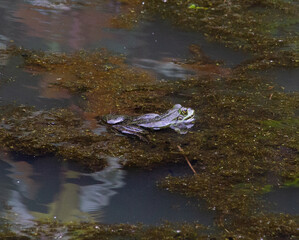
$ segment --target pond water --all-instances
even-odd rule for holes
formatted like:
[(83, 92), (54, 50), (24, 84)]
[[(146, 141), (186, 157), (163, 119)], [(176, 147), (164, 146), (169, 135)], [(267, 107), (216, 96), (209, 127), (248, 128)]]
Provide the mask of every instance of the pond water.
[[(109, 166), (102, 171), (91, 173), (82, 172), (78, 165), (63, 162), (52, 156), (37, 158), (10, 153), (1, 152), (0, 159), (0, 211), (13, 221), (30, 225), (31, 220), (40, 217), (52, 217), (63, 221), (74, 220), (95, 220), (105, 223), (113, 223), (126, 222), (130, 223), (143, 222), (149, 224), (157, 224), (165, 220), (177, 222), (197, 222), (207, 225), (212, 224), (215, 213), (207, 209), (204, 203), (159, 190), (156, 186), (156, 181), (170, 174), (174, 176), (191, 173), (187, 166), (164, 168), (152, 171), (130, 170), (123, 170), (118, 163), (118, 159), (107, 156)], [(233, 67), (251, 57), (247, 54), (229, 49), (220, 44), (208, 42), (203, 35), (176, 30), (167, 23), (157, 20), (153, 22), (142, 22), (133, 30), (113, 29), (109, 27), (108, 20), (120, 11), (120, 5), (115, 1), (103, 1), (94, 7), (91, 1), (79, 1), (71, 6), (66, 3), (54, 4), (46, 0), (0, 0), (0, 48), (4, 48), (12, 42), (18, 46), (22, 46), (26, 48), (54, 52), (71, 52), (82, 49), (108, 48), (112, 52), (126, 54), (128, 63), (150, 71), (159, 79), (183, 79), (194, 73), (172, 62), (177, 59), (183, 59), (189, 56), (188, 46), (193, 43), (199, 44), (206, 55), (213, 60), (223, 61), (227, 67)], [(0, 79), (10, 75), (11, 79), (0, 87), (0, 104), (4, 105), (12, 103), (25, 104), (41, 109), (48, 109), (58, 107), (71, 107), (83, 104), (79, 97), (70, 95), (67, 91), (47, 88), (54, 75), (35, 76), (19, 67), (23, 61), (17, 57), (9, 58), (0, 56)], [(268, 194), (267, 198), (277, 203), (273, 210), (297, 214), (296, 205), (297, 189), (285, 189), (275, 193)], [(298, 69), (283, 72), (278, 69), (275, 73), (277, 81), (289, 91), (298, 91)], [(283, 81), (290, 77), (293, 81)]]
[(299, 69), (290, 69), (286, 71), (287, 70), (279, 69), (274, 69), (276, 70), (269, 71), (268, 74), (273, 77), (276, 82), (280, 85), (283, 86), (285, 91), (290, 92), (298, 92), (299, 90), (299, 80), (298, 82), (299, 76)]
[[(157, 171), (123, 170), (119, 164), (117, 158), (107, 157), (110, 166), (101, 171), (92, 173), (82, 172), (82, 168), (73, 164), (59, 161), (53, 157), (32, 157), (2, 152), (0, 160), (1, 168), (1, 202), (2, 214), (17, 223), (27, 223), (36, 218), (51, 218), (63, 221), (80, 220), (85, 221), (94, 220), (104, 223), (134, 223), (143, 222), (147, 224), (157, 224), (166, 220), (175, 222), (196, 221), (207, 225), (212, 224), (213, 213), (205, 209), (204, 203), (188, 199), (160, 190), (156, 186), (156, 181), (165, 176), (182, 174), (188, 170), (184, 167), (172, 167), (161, 169)], [(6, 204), (10, 208), (5, 208)]]

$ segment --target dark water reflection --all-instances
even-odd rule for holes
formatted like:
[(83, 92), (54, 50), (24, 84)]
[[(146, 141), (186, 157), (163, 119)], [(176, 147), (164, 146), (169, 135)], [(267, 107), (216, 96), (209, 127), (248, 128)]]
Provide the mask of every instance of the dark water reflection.
[(159, 190), (156, 186), (156, 181), (169, 174), (182, 174), (182, 168), (169, 168), (151, 172), (145, 171), (126, 171), (121, 169), (117, 158), (107, 157), (109, 166), (102, 171), (93, 173), (86, 173), (79, 171), (80, 167), (69, 163), (63, 163), (52, 157), (36, 158), (10, 154), (2, 152), (0, 159), (1, 172), (0, 179), (1, 202), (0, 206), (2, 214), (17, 223), (28, 223), (32, 220), (40, 217), (44, 218), (48, 217), (63, 221), (78, 220), (94, 220), (105, 223), (112, 223), (127, 222), (132, 223), (143, 222), (149, 224), (156, 224), (166, 220), (175, 222), (192, 221), (197, 221), (203, 224), (212, 224), (213, 214), (204, 208), (204, 204), (195, 200), (191, 200)]
[(287, 92), (299, 92), (299, 68), (294, 68), (296, 69), (276, 69), (268, 71), (268, 74), (274, 78), (275, 82), (276, 82), (281, 86), (285, 88), (283, 89)]
[(299, 204), (299, 195), (298, 188), (293, 187), (289, 187), (287, 188), (282, 188), (271, 192), (266, 194), (264, 197), (264, 199), (271, 202), (271, 206), (270, 207), (271, 211), (279, 213), (282, 212), (289, 214), (299, 215), (299, 207), (298, 209)]
[(6, 81), (0, 89), (0, 105), (13, 104), (24, 104), (37, 107), (35, 109), (48, 109), (60, 107), (66, 107), (70, 106), (74, 104), (80, 104), (80, 97), (70, 95), (67, 91), (63, 89), (55, 88), (49, 86), (54, 80), (56, 76), (52, 74), (43, 74), (42, 76), (32, 75), (32, 73), (24, 71), (22, 68), (18, 68), (18, 66), (22, 65), (23, 61), (20, 57), (13, 57), (6, 60), (6, 65), (3, 69), (0, 76), (0, 80)]
[(108, 25), (108, 21), (112, 14), (118, 12), (119, 4), (111, 2), (105, 4), (105, 1), (96, 8), (93, 7), (89, 8), (80, 7), (80, 5), (74, 4), (74, 8), (65, 4), (52, 4), (53, 1), (42, 0), (38, 1), (31, 0), (25, 1), (16, 0), (12, 1), (0, 0), (0, 29), (4, 32), (6, 37), (14, 41), (16, 45), (28, 48), (56, 51), (62, 51), (77, 50), (85, 47), (92, 42), (106, 38), (113, 38), (113, 36), (104, 30)]
[(38, 49), (57, 52), (74, 51), (82, 49), (92, 49), (102, 47), (107, 48), (116, 53), (123, 53), (127, 55), (129, 63), (151, 70), (156, 73), (158, 78), (184, 78), (192, 72), (174, 64), (172, 60), (182, 60), (189, 55), (188, 45), (195, 43), (199, 44), (204, 52), (212, 59), (217, 60), (222, 60), (229, 67), (234, 66), (249, 57), (243, 53), (228, 49), (220, 44), (207, 42), (202, 34), (179, 31), (171, 26), (169, 23), (162, 23), (161, 21), (151, 22), (141, 22), (137, 27), (132, 30), (110, 29), (110, 19), (116, 15), (120, 10), (120, 5), (115, 1), (103, 1), (99, 4), (85, 7), (80, 4), (72, 3), (72, 5), (64, 4), (51, 4), (51, 1), (44, 0), (34, 1), (26, 1), (16, 0), (14, 1), (0, 0), (0, 42), (2, 45), (12, 40), (16, 45), (31, 49)]

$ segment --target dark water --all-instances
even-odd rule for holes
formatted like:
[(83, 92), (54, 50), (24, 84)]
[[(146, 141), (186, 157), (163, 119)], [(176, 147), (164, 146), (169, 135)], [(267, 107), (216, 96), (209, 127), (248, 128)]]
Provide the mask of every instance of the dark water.
[[(1, 78), (6, 80), (8, 84), (4, 84), (0, 89), (0, 105), (4, 105), (9, 103), (24, 104), (34, 106), (38, 109), (49, 109), (59, 107), (66, 107), (70, 106), (74, 104), (80, 104), (80, 98), (72, 96), (65, 90), (57, 88), (49, 88), (49, 84), (54, 81), (55, 75), (45, 74), (41, 77), (32, 75), (32, 73), (26, 72), (22, 69), (17, 66), (23, 65), (23, 59), (16, 57), (12, 57), (7, 60), (5, 67), (2, 71), (2, 76), (0, 76), (0, 81)], [(7, 76), (11, 77), (7, 81)]]
[(276, 82), (281, 86), (283, 86), (285, 91), (290, 92), (298, 92), (299, 90), (299, 70), (298, 68), (296, 69), (277, 69), (269, 71), (268, 72), (269, 75), (273, 77)]
[[(214, 213), (206, 209), (204, 202), (200, 202), (163, 191), (156, 188), (156, 181), (169, 174), (175, 175), (190, 171), (187, 167), (177, 168), (167, 168), (151, 172), (134, 170), (126, 171), (120, 168), (116, 159), (107, 156), (111, 165), (103, 171), (91, 174), (82, 172), (80, 167), (60, 162), (53, 157), (35, 158), (1, 152), (0, 159), (0, 212), (14, 222), (29, 226), (32, 219), (43, 217), (50, 217), (65, 221), (72, 220), (95, 220), (105, 223), (117, 223), (121, 222), (157, 224), (164, 220), (183, 222), (184, 221), (195, 221), (208, 225), (212, 223)], [(152, 22), (141, 22), (134, 30), (118, 30), (110, 28), (108, 20), (120, 11), (120, 5), (114, 1), (102, 1), (95, 6), (55, 4), (45, 0), (0, 0), (0, 49), (12, 43), (26, 48), (54, 52), (70, 52), (82, 49), (92, 49), (104, 47), (116, 53), (126, 54), (128, 63), (151, 71), (160, 79), (183, 79), (193, 73), (172, 62), (176, 59), (182, 60), (190, 55), (188, 46), (193, 43), (199, 44), (206, 55), (215, 60), (221, 60), (230, 68), (251, 57), (243, 53), (235, 51), (216, 43), (207, 42), (203, 35), (180, 31), (171, 27), (169, 24), (158, 21)], [(12, 79), (0, 85), (0, 105), (12, 103), (32, 105), (39, 109), (47, 109), (55, 107), (70, 107), (81, 104), (80, 97), (75, 97), (62, 90), (48, 88), (49, 83), (57, 76), (47, 74), (36, 76), (18, 67), (23, 63), (20, 58), (8, 58), (2, 54), (0, 58), (0, 80)], [(297, 203), (298, 189), (284, 189), (268, 194), (268, 198), (278, 204), (272, 210), (298, 214)], [(272, 73), (277, 77), (277, 81), (290, 91), (298, 91), (298, 70), (279, 71)], [(83, 1), (86, 5), (94, 1)]]
[(266, 201), (267, 200), (271, 202), (271, 206), (268, 207), (272, 210), (271, 211), (279, 213), (279, 212), (283, 212), (285, 213), (298, 215), (299, 213), (299, 208), (298, 210), (299, 202), (299, 195), (298, 188), (294, 187), (290, 187), (286, 188), (283, 188), (273, 191), (264, 195)]
[[(1, 153), (0, 160), (0, 190), (2, 194), (0, 198), (2, 214), (17, 223), (28, 223), (36, 217), (48, 217), (62, 221), (81, 220), (94, 220), (104, 223), (114, 223), (125, 222), (132, 223), (143, 222), (149, 224), (157, 224), (166, 220), (174, 222), (194, 221), (206, 224), (212, 224), (213, 215), (211, 211), (206, 210), (204, 203), (188, 199), (160, 190), (156, 186), (156, 181), (168, 175), (180, 175), (190, 170), (186, 167), (180, 167), (166, 168), (155, 171), (146, 171), (136, 170), (126, 171), (120, 168), (117, 158), (107, 157), (109, 166), (102, 171), (93, 173), (84, 173), (77, 165), (59, 161), (53, 157), (30, 157), (17, 154)], [(4, 206), (9, 206), (8, 210)]]

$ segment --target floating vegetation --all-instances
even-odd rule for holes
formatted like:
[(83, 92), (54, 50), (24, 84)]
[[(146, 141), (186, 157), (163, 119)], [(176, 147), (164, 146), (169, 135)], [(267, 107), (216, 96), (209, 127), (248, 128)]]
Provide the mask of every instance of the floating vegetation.
[(147, 1), (126, 1), (127, 5), (136, 12), (143, 16), (144, 18), (157, 15), (165, 19), (170, 20), (177, 26), (184, 29), (204, 32), (206, 36), (213, 40), (217, 39), (229, 46), (245, 49), (255, 53), (259, 52), (270, 51), (292, 43), (299, 43), (295, 33), (287, 37), (287, 42), (275, 35), (276, 32), (282, 30), (288, 26), (293, 25), (298, 23), (297, 12), (298, 14), (298, 6), (291, 1), (287, 2), (282, 0), (274, 1), (263, 0), (261, 1), (222, 1), (223, 0), (211, 1), (200, 0), (192, 1), (182, 1), (178, 0), (172, 1), (149, 0)]
[(89, 144), (99, 141), (96, 139), (102, 137), (96, 136), (89, 130), (82, 126), (82, 121), (71, 112), (63, 109), (57, 109), (50, 111), (35, 111), (31, 108), (20, 106), (6, 106), (1, 108), (0, 113), (1, 113), (0, 144), (12, 150), (35, 156), (49, 154), (57, 154), (63, 158), (78, 161), (88, 166), (100, 169), (105, 166), (105, 161), (99, 156), (105, 152), (105, 145), (96, 147)]
[[(117, 107), (117, 114), (129, 113), (135, 115), (140, 113), (157, 112), (172, 104), (161, 101), (167, 97), (182, 95), (184, 99), (184, 105), (196, 109), (197, 118), (194, 131), (184, 136), (179, 136), (170, 131), (151, 132), (149, 144), (107, 132), (101, 135), (95, 135), (87, 126), (83, 127), (84, 115), (80, 117), (76, 116), (68, 110), (54, 110), (50, 112), (26, 114), (27, 109), (22, 109), (21, 113), (4, 118), (3, 126), (10, 126), (9, 129), (2, 129), (2, 143), (14, 150), (29, 154), (56, 153), (66, 158), (100, 166), (101, 154), (111, 154), (127, 160), (122, 163), (128, 166), (148, 167), (171, 162), (184, 162), (184, 158), (177, 149), (178, 145), (182, 147), (186, 156), (194, 162), (194, 168), (199, 173), (195, 176), (180, 179), (169, 177), (160, 185), (165, 188), (206, 199), (210, 207), (224, 213), (242, 212), (244, 214), (256, 204), (255, 199), (260, 194), (265, 185), (279, 186), (284, 181), (289, 181), (295, 177), (298, 172), (298, 125), (298, 118), (294, 116), (294, 112), (299, 105), (299, 98), (297, 93), (289, 94), (283, 93), (279, 87), (264, 82), (253, 74), (237, 69), (221, 78), (209, 77), (194, 77), (184, 81), (155, 83), (149, 76), (132, 70), (125, 65), (122, 58), (113, 57), (102, 51), (92, 53), (82, 52), (71, 55), (46, 54), (21, 50), (13, 51), (14, 55), (19, 52), (25, 57), (24, 67), (39, 72), (48, 71), (72, 77), (58, 79), (52, 83), (86, 97), (88, 107), (82, 110), (92, 112), (93, 116), (106, 114), (109, 107), (102, 107), (107, 102), (118, 101), (111, 104)], [(277, 176), (277, 182), (273, 182), (267, 177), (271, 171), (271, 176)], [(140, 80), (146, 75), (146, 82)], [(106, 70), (106, 65), (114, 67)], [(115, 95), (120, 97), (115, 100)], [(101, 101), (104, 95), (105, 101)]]
[(290, 68), (295, 68), (299, 67), (299, 52), (289, 51), (280, 51), (274, 53), (272, 52), (268, 54), (264, 54), (264, 55), (242, 63), (238, 68), (242, 69), (243, 70), (263, 70), (277, 67), (289, 69)]
[(121, 24), (111, 24), (118, 27), (131, 28), (135, 25), (142, 19), (150, 19), (159, 17), (166, 20), (170, 20), (174, 25), (182, 29), (198, 32), (203, 32), (207, 39), (224, 43), (226, 46), (251, 52), (256, 59), (250, 61), (248, 68), (254, 69), (259, 68), (259, 69), (279, 66), (284, 67), (298, 67), (298, 34), (291, 28), (298, 25), (298, 4), (292, 1), (282, 1), (284, 0), (272, 1), (265, 0), (259, 1), (225, 1), (221, 0), (213, 1), (200, 0), (192, 1), (180, 1), (182, 0), (168, 1), (155, 0), (141, 1), (129, 0), (123, 2), (123, 7), (127, 10), (116, 18)]
[(73, 223), (63, 224), (51, 221), (43, 221), (41, 222), (36, 222), (34, 227), (25, 229), (18, 234), (8, 231), (0, 234), (1, 239), (20, 239), (24, 240), (31, 239), (54, 239), (58, 238), (75, 240), (78, 239), (82, 240), (87, 239), (128, 239), (203, 239), (207, 239), (208, 234), (206, 233), (207, 228), (199, 224), (177, 224), (165, 223), (158, 226), (148, 226), (140, 224), (136, 225), (131, 224), (117, 224), (111, 225), (96, 223)]
[[(126, 113), (130, 114), (143, 111), (154, 111), (165, 110), (170, 105), (161, 99), (167, 93), (154, 88), (150, 84), (155, 82), (155, 79), (146, 72), (140, 69), (130, 67), (124, 63), (125, 57), (112, 55), (104, 49), (100, 49), (91, 53), (86, 51), (81, 51), (70, 55), (53, 53), (49, 55), (43, 52), (24, 50), (26, 49), (12, 47), (7, 51), (12, 54), (21, 55), (24, 59), (24, 67), (29, 71), (36, 73), (52, 72), (56, 77), (53, 81), (53, 86), (59, 86), (67, 89), (74, 94), (81, 94), (83, 99), (87, 99), (88, 108), (84, 110), (98, 116), (111, 113), (112, 109), (117, 113)], [(123, 108), (127, 105), (127, 109)]]
[[(298, 239), (298, 219), (294, 216), (266, 213), (266, 203), (259, 199), (265, 192), (282, 187), (298, 187), (299, 157), (299, 119), (297, 113), (299, 106), (299, 93), (284, 93), (281, 87), (257, 75), (257, 71), (275, 67), (290, 68), (298, 67), (298, 36), (292, 32), (286, 34), (282, 29), (298, 23), (296, 16), (297, 6), (291, 1), (222, 1), (162, 1), (158, 0), (140, 1), (122, 1), (125, 11), (120, 19), (126, 19), (123, 26), (119, 25), (119, 18), (113, 20), (117, 27), (132, 27), (141, 19), (158, 15), (185, 29), (203, 32), (207, 38), (220, 41), (231, 47), (252, 52), (252, 58), (233, 69), (224, 68), (221, 63), (208, 59), (197, 45), (190, 46), (191, 58), (179, 64), (196, 71), (197, 75), (183, 81), (158, 82), (147, 72), (127, 65), (123, 56), (115, 56), (103, 49), (92, 52), (82, 51), (71, 54), (51, 54), (18, 48), (10, 48), (4, 51), (8, 54), (22, 56), (24, 60), (23, 68), (41, 76), (45, 73), (53, 74), (52, 86), (67, 89), (71, 94), (80, 95), (86, 104), (76, 112), (66, 109), (53, 109), (49, 111), (37, 111), (33, 108), (22, 106), (2, 107), (0, 113), (0, 145), (15, 151), (33, 155), (54, 154), (68, 160), (77, 161), (92, 170), (105, 167), (105, 155), (118, 156), (124, 166), (150, 168), (169, 163), (189, 164), (196, 174), (178, 177), (168, 176), (158, 183), (159, 188), (204, 200), (209, 208), (216, 211), (217, 233), (198, 225), (189, 224), (176, 226), (167, 224), (156, 227), (137, 225), (103, 225), (92, 223), (67, 225), (71, 239), (99, 238), (104, 239), (252, 239)], [(196, 109), (196, 123), (189, 133), (181, 136), (168, 129), (150, 133), (148, 143), (116, 134), (107, 130), (97, 135), (95, 129), (99, 126), (94, 117), (111, 113), (136, 116), (147, 113), (161, 113), (171, 108), (175, 97), (180, 99), (182, 105)], [(208, 74), (197, 74), (203, 70)]]
[(220, 227), (215, 231), (211, 231), (211, 228), (195, 223), (173, 224), (167, 222), (158, 226), (149, 226), (141, 224), (136, 225), (132, 224), (114, 224), (112, 225), (96, 223), (71, 223), (63, 224), (51, 221), (36, 222), (34, 227), (24, 229), (18, 234), (8, 231), (0, 233), (1, 239), (20, 239), (24, 240), (35, 239), (53, 239), (57, 238), (77, 240), (78, 239), (82, 240), (87, 239), (103, 239), (107, 240), (118, 239), (143, 239), (148, 240), (163, 239), (188, 239), (192, 240), (221, 239), (237, 239), (241, 238), (248, 239), (269, 239), (273, 240), (286, 239), (296, 239), (298, 236), (297, 232), (298, 220), (288, 215), (278, 214), (269, 214), (267, 215), (260, 215), (250, 218), (238, 218), (238, 222), (222, 222)]
[[(242, 75), (228, 77), (225, 81), (198, 80), (190, 80), (189, 86), (198, 92), (186, 101), (195, 109), (199, 109), (200, 113), (197, 122), (199, 130), (188, 136), (184, 148), (185, 152), (188, 152), (188, 158), (198, 162), (194, 166), (198, 174), (194, 176), (184, 177), (167, 177), (160, 185), (161, 187), (187, 195), (206, 199), (211, 209), (215, 209), (225, 214), (247, 214), (251, 211), (255, 211), (257, 196), (261, 194), (264, 186), (268, 184), (278, 187), (288, 178), (294, 178), (298, 172), (298, 129), (296, 125), (298, 118), (293, 116), (293, 112), (299, 105), (298, 94), (285, 94), (271, 88), (254, 77), (246, 76), (246, 82), (242, 84)], [(269, 129), (268, 123), (277, 127)], [(287, 121), (293, 124), (282, 124)], [(180, 91), (185, 92), (181, 85)], [(273, 92), (272, 99), (268, 98)], [(273, 175), (277, 179), (273, 182)]]

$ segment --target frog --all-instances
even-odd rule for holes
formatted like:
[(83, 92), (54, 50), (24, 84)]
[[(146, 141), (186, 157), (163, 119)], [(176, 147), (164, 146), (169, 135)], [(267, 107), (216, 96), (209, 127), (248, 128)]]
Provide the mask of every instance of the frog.
[(192, 108), (188, 108), (184, 107), (180, 104), (175, 104), (173, 107), (164, 113), (160, 114), (152, 113), (148, 113), (140, 116), (136, 116), (116, 115), (107, 115), (102, 118), (103, 122), (109, 125), (114, 129), (123, 134), (127, 134), (135, 136), (142, 138), (142, 135), (148, 134), (148, 130), (159, 130), (167, 128), (171, 128), (180, 134), (186, 134), (191, 127), (193, 127), (195, 120), (195, 112)]

